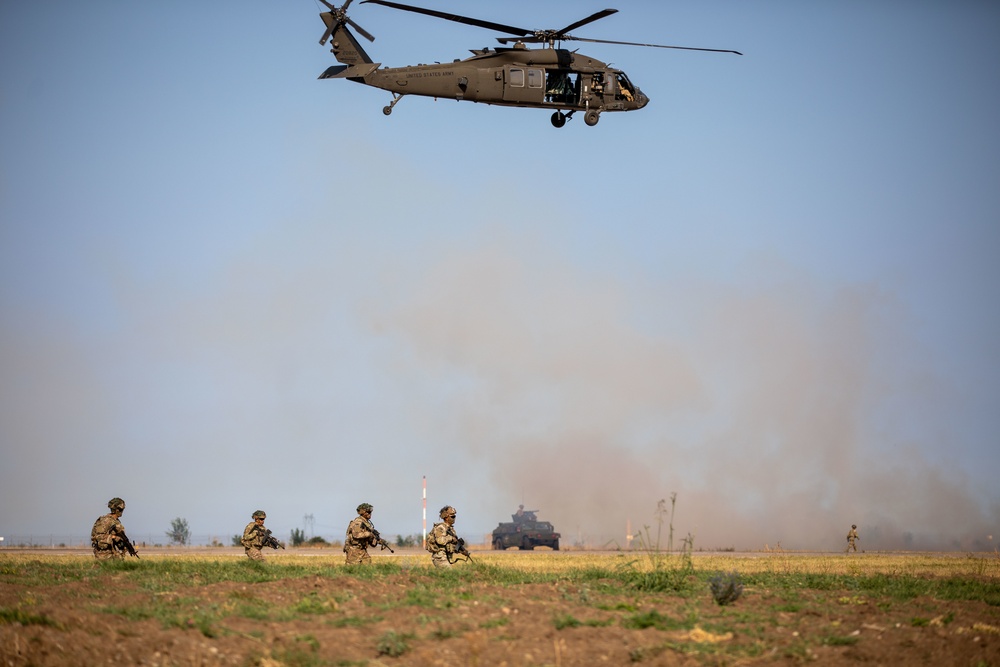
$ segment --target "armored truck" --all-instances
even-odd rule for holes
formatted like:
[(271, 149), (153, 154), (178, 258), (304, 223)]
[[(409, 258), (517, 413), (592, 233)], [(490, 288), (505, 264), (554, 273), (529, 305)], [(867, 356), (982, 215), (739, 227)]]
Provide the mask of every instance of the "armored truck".
[(522, 505), (516, 514), (512, 514), (512, 522), (501, 522), (492, 534), (493, 550), (505, 550), (511, 547), (516, 547), (522, 550), (532, 550), (538, 546), (544, 546), (558, 551), (560, 534), (555, 532), (551, 523), (537, 520), (536, 515), (537, 510), (524, 510)]

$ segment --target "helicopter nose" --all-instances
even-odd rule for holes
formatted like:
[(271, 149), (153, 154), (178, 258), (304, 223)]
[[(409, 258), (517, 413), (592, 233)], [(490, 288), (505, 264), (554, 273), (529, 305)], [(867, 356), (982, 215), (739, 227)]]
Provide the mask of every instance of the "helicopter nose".
[(636, 92), (636, 97), (637, 106), (640, 110), (647, 105), (650, 99), (643, 93), (637, 89)]

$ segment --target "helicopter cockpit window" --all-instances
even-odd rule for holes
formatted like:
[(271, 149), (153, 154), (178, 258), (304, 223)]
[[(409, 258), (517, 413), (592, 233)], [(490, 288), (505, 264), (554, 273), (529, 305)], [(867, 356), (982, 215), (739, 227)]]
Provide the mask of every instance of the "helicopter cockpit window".
[(620, 72), (617, 76), (617, 85), (616, 99), (624, 99), (628, 101), (634, 101), (634, 96), (633, 87), (626, 75)]
[(524, 70), (517, 68), (510, 68), (510, 76), (509, 85), (513, 87), (523, 87), (525, 79), (524, 78)]

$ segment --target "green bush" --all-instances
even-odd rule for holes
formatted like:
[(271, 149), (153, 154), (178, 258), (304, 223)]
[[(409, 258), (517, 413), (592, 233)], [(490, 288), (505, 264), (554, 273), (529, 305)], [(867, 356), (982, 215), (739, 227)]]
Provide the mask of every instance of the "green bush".
[(726, 605), (736, 601), (741, 595), (743, 591), (743, 585), (738, 573), (734, 571), (729, 573), (724, 573), (720, 572), (711, 577), (709, 581), (710, 588), (713, 598), (718, 605)]

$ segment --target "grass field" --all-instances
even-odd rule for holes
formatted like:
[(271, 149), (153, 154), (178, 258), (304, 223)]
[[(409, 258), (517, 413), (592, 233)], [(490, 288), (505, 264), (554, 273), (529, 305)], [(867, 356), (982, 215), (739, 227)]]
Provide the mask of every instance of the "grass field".
[(98, 563), (82, 554), (0, 553), (0, 665), (87, 665), (91, 664), (312, 666), (317, 665), (616, 665), (857, 664), (1000, 665), (1000, 558), (993, 554), (724, 555), (644, 553), (473, 552), (474, 562), (462, 562), (446, 572), (432, 569), (427, 553), (415, 551), (376, 558), (372, 566), (347, 568), (340, 553), (278, 552), (261, 565), (228, 550), (222, 554), (146, 553), (124, 562)]

